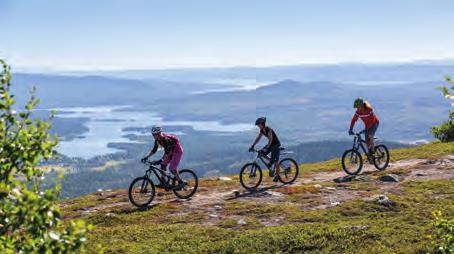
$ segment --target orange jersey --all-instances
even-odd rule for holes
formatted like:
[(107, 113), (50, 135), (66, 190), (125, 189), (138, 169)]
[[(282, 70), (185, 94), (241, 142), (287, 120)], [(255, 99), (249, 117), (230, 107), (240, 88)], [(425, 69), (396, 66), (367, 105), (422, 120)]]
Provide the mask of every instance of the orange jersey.
[(373, 109), (367, 108), (363, 108), (365, 109), (358, 109), (353, 117), (351, 121), (350, 129), (352, 130), (353, 129), (355, 124), (359, 117), (364, 122), (365, 126), (366, 130), (367, 129), (371, 128), (374, 124), (379, 123), (379, 119), (378, 118), (374, 112)]

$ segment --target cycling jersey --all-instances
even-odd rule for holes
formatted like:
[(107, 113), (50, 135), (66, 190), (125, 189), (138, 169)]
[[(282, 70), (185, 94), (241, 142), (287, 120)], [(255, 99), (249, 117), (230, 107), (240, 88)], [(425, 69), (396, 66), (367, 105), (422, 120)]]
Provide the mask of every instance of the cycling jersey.
[(273, 147), (275, 146), (280, 147), (281, 144), (276, 134), (273, 129), (269, 127), (265, 127), (264, 130), (259, 131), (265, 136), (268, 138), (269, 136), (270, 131), (272, 136), (272, 141), (269, 147)]
[(355, 124), (359, 117), (364, 122), (366, 130), (367, 129), (369, 129), (374, 126), (374, 125), (379, 123), (379, 119), (378, 118), (374, 112), (373, 109), (367, 108), (363, 108), (365, 109), (358, 109), (353, 117), (351, 121), (350, 130), (351, 130), (354, 128)]
[(159, 146), (163, 147), (164, 149), (165, 154), (168, 154), (175, 151), (182, 151), (182, 148), (179, 140), (176, 136), (168, 134), (163, 133), (162, 132), (161, 137), (159, 142), (156, 138), (152, 152), (152, 153), (156, 153), (156, 150), (157, 152)]
[(176, 172), (183, 155), (183, 150), (179, 140), (177, 136), (162, 133), (160, 141), (156, 140), (153, 148), (152, 153), (155, 153), (160, 145), (164, 148), (164, 155), (162, 159), (162, 163), (161, 164), (165, 166), (169, 165), (169, 169), (174, 173)]

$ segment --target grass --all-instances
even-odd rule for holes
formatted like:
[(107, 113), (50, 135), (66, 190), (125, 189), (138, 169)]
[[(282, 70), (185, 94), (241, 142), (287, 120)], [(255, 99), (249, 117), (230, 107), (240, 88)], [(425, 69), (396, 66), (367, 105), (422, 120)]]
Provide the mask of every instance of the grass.
[[(351, 200), (329, 209), (311, 210), (303, 209), (303, 204), (319, 201), (313, 196), (322, 191), (319, 184), (324, 188), (335, 184), (326, 182), (300, 185), (275, 190), (286, 195), (287, 202), (259, 202), (248, 199), (239, 199), (225, 202), (217, 213), (222, 219), (215, 220), (210, 224), (203, 224), (210, 220), (205, 206), (195, 206), (190, 209), (178, 202), (164, 202), (142, 211), (130, 208), (112, 208), (88, 215), (84, 218), (96, 227), (88, 236), (89, 253), (242, 253), (408, 253), (428, 253), (429, 240), (427, 236), (433, 233), (431, 211), (440, 210), (449, 217), (454, 216), (454, 203), (452, 199), (454, 192), (453, 180), (411, 181), (401, 184), (398, 192), (386, 195), (397, 204), (389, 207), (361, 199)], [(433, 143), (416, 147), (393, 150), (391, 154), (393, 161), (414, 158), (426, 158), (435, 159), (450, 154), (454, 154), (454, 143)], [(94, 194), (67, 201), (72, 203), (63, 208), (65, 216), (73, 214), (75, 210), (104, 202)], [(232, 176), (233, 181), (201, 180), (201, 196), (210, 188), (223, 191), (238, 187), (238, 176)], [(302, 165), (302, 176), (318, 172), (339, 170), (339, 159), (326, 162)], [(346, 189), (378, 193), (376, 187), (368, 182), (354, 182), (334, 186), (338, 189)], [(282, 218), (278, 226), (266, 227), (264, 221), (271, 218)], [(245, 221), (244, 225), (237, 223), (241, 219)], [(173, 198), (165, 196), (159, 199)]]

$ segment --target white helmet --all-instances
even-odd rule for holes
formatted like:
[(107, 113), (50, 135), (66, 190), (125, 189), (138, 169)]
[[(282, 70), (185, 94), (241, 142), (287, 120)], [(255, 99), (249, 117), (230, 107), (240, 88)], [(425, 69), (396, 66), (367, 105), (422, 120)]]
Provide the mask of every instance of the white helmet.
[(156, 134), (161, 133), (162, 129), (160, 126), (153, 126), (151, 130), (152, 134)]

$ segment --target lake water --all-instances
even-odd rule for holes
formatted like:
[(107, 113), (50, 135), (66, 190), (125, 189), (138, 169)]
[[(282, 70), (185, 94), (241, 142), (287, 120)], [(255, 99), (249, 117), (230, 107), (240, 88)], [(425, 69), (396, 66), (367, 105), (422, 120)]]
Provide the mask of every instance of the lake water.
[[(235, 124), (222, 124), (216, 121), (164, 121), (162, 117), (151, 112), (129, 111), (127, 106), (107, 106), (103, 107), (73, 107), (57, 108), (56, 117), (63, 118), (76, 118), (83, 117), (91, 119), (84, 125), (90, 130), (82, 134), (83, 138), (78, 138), (68, 141), (61, 141), (57, 148), (60, 153), (72, 157), (80, 157), (86, 159), (99, 155), (103, 155), (116, 152), (119, 150), (107, 147), (108, 143), (115, 142), (133, 142), (123, 136), (129, 134), (136, 134), (136, 132), (122, 131), (127, 127), (144, 127), (153, 125), (168, 126), (189, 126), (198, 131), (209, 131), (227, 133), (232, 133), (250, 130), (254, 127), (250, 123), (246, 124), (241, 123)], [(178, 135), (185, 135), (179, 131)]]

